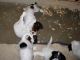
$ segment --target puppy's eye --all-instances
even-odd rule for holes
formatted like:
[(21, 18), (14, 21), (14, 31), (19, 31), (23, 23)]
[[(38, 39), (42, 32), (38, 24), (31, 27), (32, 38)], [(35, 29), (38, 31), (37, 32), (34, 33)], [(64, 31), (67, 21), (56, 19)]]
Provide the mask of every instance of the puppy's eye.
[(37, 2), (34, 3), (37, 4)]
[(31, 38), (30, 36), (26, 39), (31, 42)]
[(34, 9), (34, 4), (31, 4), (30, 8), (33, 9)]

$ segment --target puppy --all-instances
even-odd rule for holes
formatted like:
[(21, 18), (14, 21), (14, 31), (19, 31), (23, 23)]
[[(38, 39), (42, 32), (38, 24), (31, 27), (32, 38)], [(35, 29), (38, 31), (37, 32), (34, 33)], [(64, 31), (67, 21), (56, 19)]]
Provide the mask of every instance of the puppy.
[(68, 45), (68, 47), (69, 51), (73, 51), (72, 52), (76, 57), (80, 59), (80, 41), (77, 41), (75, 40), (71, 42), (72, 43)]
[(32, 33), (35, 41), (34, 43), (35, 45), (38, 41), (37, 36), (37, 32), (41, 29), (43, 29), (43, 26), (40, 22), (36, 21), (33, 25), (32, 29)]
[[(27, 7), (27, 8), (22, 9), (24, 10), (21, 16), (20, 17), (19, 21), (17, 21), (14, 25), (14, 31), (17, 37), (22, 38), (24, 34), (25, 35), (27, 33), (33, 32), (32, 28), (33, 30), (33, 24), (34, 26), (36, 22), (36, 18), (34, 14), (36, 12), (42, 11), (41, 10), (41, 8), (36, 4), (38, 3), (33, 3), (35, 4), (32, 4), (28, 6)], [(35, 33), (31, 33), (34, 35), (36, 35), (36, 31)], [(38, 28), (39, 27), (35, 28), (38, 29)], [(39, 23), (38, 24), (39, 26)], [(36, 23), (36, 25), (37, 25), (37, 24)]]
[(52, 56), (48, 59), (51, 60), (66, 60), (65, 56), (60, 52), (58, 51), (52, 51)]
[(21, 60), (33, 60), (33, 40), (34, 42), (32, 35), (26, 34), (22, 37), (22, 38), (18, 45), (19, 45), (19, 49), (20, 55)]
[(49, 42), (47, 46), (48, 47), (43, 48), (42, 51), (36, 52), (34, 52), (34, 56), (38, 56), (37, 55), (45, 57), (44, 58), (44, 60), (66, 60), (66, 58), (61, 52), (56, 49), (52, 48), (50, 48), (50, 46), (52, 42), (52, 37), (51, 37)]
[(33, 26), (32, 29), (32, 31), (36, 32), (40, 30), (41, 29), (43, 29), (43, 26), (40, 22), (36, 21)]

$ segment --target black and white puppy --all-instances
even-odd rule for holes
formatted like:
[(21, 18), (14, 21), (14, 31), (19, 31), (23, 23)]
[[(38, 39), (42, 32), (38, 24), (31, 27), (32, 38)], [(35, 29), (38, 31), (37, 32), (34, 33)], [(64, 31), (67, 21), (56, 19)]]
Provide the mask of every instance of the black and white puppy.
[(35, 52), (34, 51), (34, 56), (38, 56), (37, 55), (45, 57), (44, 58), (44, 60), (66, 60), (65, 56), (59, 51), (57, 49), (51, 48), (50, 47), (50, 46), (52, 42), (52, 37), (51, 37), (49, 42), (46, 48), (45, 46), (42, 50), (42, 51), (37, 52), (39, 51)]
[(14, 24), (14, 31), (17, 37), (22, 38), (24, 34), (25, 35), (27, 33), (34, 32), (33, 35), (36, 35), (36, 32), (34, 31), (41, 29), (39, 28), (43, 28), (39, 25), (42, 25), (38, 22), (35, 21), (37, 21), (35, 16), (34, 13), (37, 12), (41, 11), (42, 13), (42, 9), (37, 5), (39, 4), (35, 3), (33, 4), (32, 4), (28, 6), (25, 8), (24, 9), (24, 10), (21, 16), (20, 15), (20, 19)]
[(20, 41), (18, 45), (19, 47), (20, 56), (21, 60), (33, 60), (33, 44), (34, 40), (32, 35), (28, 34), (25, 34)]
[(65, 56), (60, 52), (58, 51), (52, 51), (52, 56), (48, 59), (51, 60), (66, 60)]
[(68, 48), (70, 52), (71, 50), (73, 54), (80, 59), (80, 41), (77, 41), (75, 40), (71, 42), (72, 43), (68, 45)]

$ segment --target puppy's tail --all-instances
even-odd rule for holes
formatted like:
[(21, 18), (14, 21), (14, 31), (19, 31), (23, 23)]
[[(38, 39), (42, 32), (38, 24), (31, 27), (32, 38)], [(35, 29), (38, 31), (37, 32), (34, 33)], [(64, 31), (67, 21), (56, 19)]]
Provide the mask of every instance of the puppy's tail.
[(51, 36), (49, 41), (47, 45), (48, 48), (51, 44), (53, 40), (52, 41), (52, 36)]

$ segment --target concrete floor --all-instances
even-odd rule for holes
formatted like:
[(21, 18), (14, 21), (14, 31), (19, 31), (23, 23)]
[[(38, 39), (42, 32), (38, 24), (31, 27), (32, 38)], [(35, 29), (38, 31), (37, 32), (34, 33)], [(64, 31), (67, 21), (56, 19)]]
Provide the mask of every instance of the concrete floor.
[[(44, 28), (38, 32), (38, 38), (40, 42), (40, 43), (44, 43), (48, 42), (48, 41), (51, 35), (52, 37), (53, 35), (53, 42), (59, 42), (66, 43), (70, 43), (70, 41), (75, 40), (80, 40), (80, 11), (76, 10), (73, 11), (68, 9), (68, 8), (63, 9), (59, 9), (55, 10), (55, 9), (50, 8), (48, 9), (52, 12), (52, 16), (46, 15), (42, 15), (41, 13), (37, 13), (35, 14), (37, 18), (37, 20), (38, 20), (42, 23)], [(17, 21), (18, 21), (20, 16), (22, 12), (22, 8), (26, 5), (17, 4), (5, 3), (0, 3), (0, 43), (7, 43), (9, 44), (16, 43), (14, 44), (18, 43), (18, 42), (20, 39), (16, 37), (16, 36), (13, 30), (13, 24)], [(57, 13), (58, 12), (60, 13)]]
[[(0, 44), (0, 60), (20, 60), (19, 49), (18, 45), (16, 44)], [(69, 51), (66, 46), (65, 46), (58, 44), (52, 44), (50, 47), (51, 49), (60, 51), (61, 53), (62, 51), (62, 55), (63, 53), (66, 58), (66, 60), (80, 60), (80, 59), (77, 59), (76, 56), (74, 56), (72, 52), (69, 52)], [(36, 51), (40, 52), (43, 51), (41, 50), (47, 46), (42, 44), (40, 45), (41, 44), (37, 44), (32, 48), (36, 48), (34, 50), (34, 52), (38, 52)], [(33, 60), (44, 60), (44, 57), (40, 56), (36, 55), (38, 56), (35, 56)], [(5, 50), (6, 50), (6, 51), (5, 52)]]

